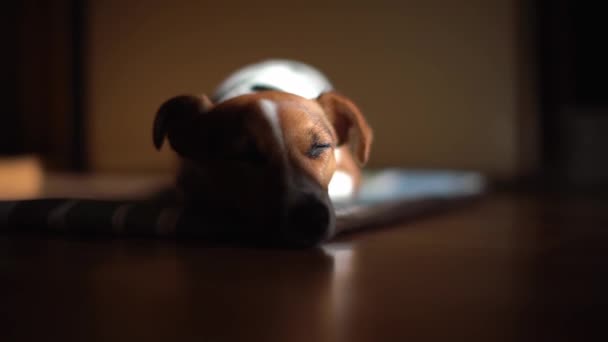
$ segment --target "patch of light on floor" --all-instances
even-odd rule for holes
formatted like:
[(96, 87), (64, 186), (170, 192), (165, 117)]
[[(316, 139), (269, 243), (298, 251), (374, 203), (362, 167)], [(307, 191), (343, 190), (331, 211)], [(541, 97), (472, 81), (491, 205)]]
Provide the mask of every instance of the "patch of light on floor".
[(353, 277), (355, 272), (355, 252), (351, 244), (332, 243), (323, 247), (324, 252), (333, 259), (333, 270), (331, 282), (330, 304), (330, 310), (332, 325), (333, 339), (342, 341), (347, 334), (346, 328), (348, 327), (349, 315), (352, 304), (351, 302), (352, 294), (352, 288), (354, 281)]

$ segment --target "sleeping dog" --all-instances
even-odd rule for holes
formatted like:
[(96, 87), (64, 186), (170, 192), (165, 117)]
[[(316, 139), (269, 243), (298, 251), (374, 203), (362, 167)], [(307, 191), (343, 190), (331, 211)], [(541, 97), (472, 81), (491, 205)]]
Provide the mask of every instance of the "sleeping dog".
[(334, 223), (334, 212), (330, 198), (354, 196), (360, 177), (359, 166), (367, 163), (372, 137), (372, 132), (360, 111), (349, 99), (333, 91), (330, 83), (319, 71), (307, 65), (293, 61), (275, 60), (252, 65), (237, 71), (221, 84), (211, 100), (204, 95), (175, 97), (163, 104), (157, 114), (154, 126), (154, 143), (157, 148), (161, 147), (166, 135), (174, 151), (180, 156), (181, 166), (176, 183), (185, 204), (211, 203), (221, 209), (229, 208), (257, 224), (277, 224), (292, 235), (317, 229), (321, 234), (330, 234)]
[[(230, 240), (263, 239), (272, 234), (278, 241), (303, 245), (315, 244), (334, 234), (335, 218), (332, 200), (354, 197), (360, 180), (360, 167), (368, 161), (372, 139), (372, 132), (360, 111), (352, 101), (334, 91), (332, 85), (321, 72), (303, 63), (285, 60), (271, 60), (241, 68), (222, 82), (212, 97), (188, 95), (174, 97), (162, 104), (156, 115), (153, 126), (153, 143), (159, 150), (166, 139), (179, 157), (180, 165), (175, 184), (178, 200), (174, 203), (152, 201), (133, 203), (104, 203), (110, 228), (113, 233), (131, 233), (175, 235), (185, 232), (213, 239), (220, 236)], [(85, 212), (95, 212), (96, 217), (106, 217), (100, 213), (102, 205), (84, 201), (55, 200), (51, 202), (30, 201), (30, 205), (37, 204), (38, 212), (45, 212), (44, 224), (56, 226), (55, 230), (65, 230), (84, 225)], [(5, 209), (5, 219), (18, 225), (22, 223), (15, 217), (27, 215), (23, 202), (11, 210)], [(94, 221), (95, 228), (102, 232), (104, 224)]]

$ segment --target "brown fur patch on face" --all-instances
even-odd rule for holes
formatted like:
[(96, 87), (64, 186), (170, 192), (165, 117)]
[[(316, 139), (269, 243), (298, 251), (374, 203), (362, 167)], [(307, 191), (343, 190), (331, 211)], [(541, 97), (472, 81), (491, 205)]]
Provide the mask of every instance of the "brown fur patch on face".
[(334, 152), (336, 144), (336, 134), (318, 102), (282, 92), (274, 92), (270, 91), (256, 94), (258, 100), (271, 101), (275, 106), (282, 135), (282, 141), (290, 168), (296, 172), (301, 172), (311, 178), (326, 191), (336, 167)]
[[(305, 174), (326, 190), (336, 168), (334, 153), (337, 141), (336, 133), (320, 104), (315, 100), (310, 100), (299, 96), (277, 91), (264, 91), (256, 93), (239, 96), (217, 105), (213, 111), (227, 117), (234, 116), (235, 112), (248, 112), (247, 117), (240, 116), (243, 124), (248, 125), (249, 139), (254, 139), (260, 152), (269, 156), (276, 160), (278, 154), (282, 154), (287, 167), (293, 172), (301, 172)], [(277, 115), (282, 141), (277, 141), (277, 137), (269, 131), (268, 124), (272, 125), (262, 105), (263, 101), (270, 101)]]
[(359, 108), (348, 98), (333, 91), (322, 93), (317, 99), (318, 103), (320, 104), (336, 132), (339, 145), (346, 143), (351, 145), (357, 161), (361, 167), (368, 162), (373, 136), (373, 132)]

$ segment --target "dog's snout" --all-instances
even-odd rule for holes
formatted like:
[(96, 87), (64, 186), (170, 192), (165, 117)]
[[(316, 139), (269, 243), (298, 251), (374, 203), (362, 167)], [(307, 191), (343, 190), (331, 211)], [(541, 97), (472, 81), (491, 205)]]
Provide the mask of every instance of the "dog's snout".
[(287, 224), (284, 231), (287, 242), (291, 244), (306, 246), (314, 245), (324, 240), (330, 235), (335, 223), (333, 208), (329, 200), (324, 200), (312, 195), (304, 195), (295, 204), (290, 207), (287, 218)]

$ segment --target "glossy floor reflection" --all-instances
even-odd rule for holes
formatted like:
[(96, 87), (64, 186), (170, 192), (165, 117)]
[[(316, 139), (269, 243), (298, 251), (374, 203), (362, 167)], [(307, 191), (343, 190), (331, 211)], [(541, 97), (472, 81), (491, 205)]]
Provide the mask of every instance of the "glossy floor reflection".
[(0, 236), (0, 340), (127, 341), (444, 341), (578, 341), (601, 340), (600, 329), (605, 322), (608, 285), (603, 276), (608, 266), (604, 248), (608, 235), (608, 202), (600, 200), (535, 197), (519, 195), (492, 195), (471, 206), (397, 226), (350, 235), (315, 250), (265, 250), (203, 247), (195, 243), (148, 240), (99, 241)]

